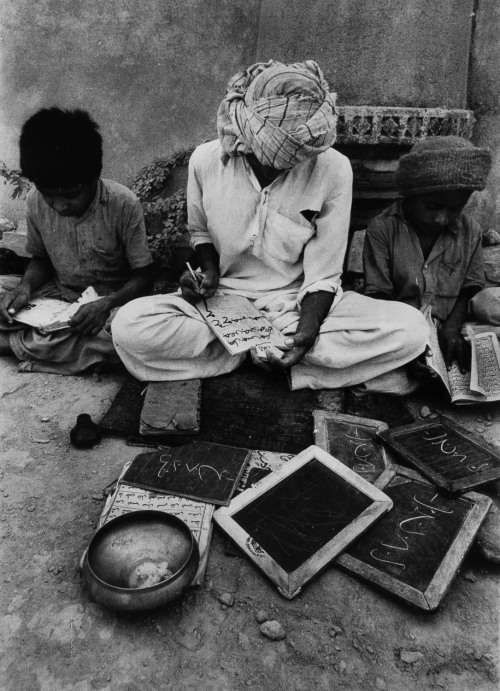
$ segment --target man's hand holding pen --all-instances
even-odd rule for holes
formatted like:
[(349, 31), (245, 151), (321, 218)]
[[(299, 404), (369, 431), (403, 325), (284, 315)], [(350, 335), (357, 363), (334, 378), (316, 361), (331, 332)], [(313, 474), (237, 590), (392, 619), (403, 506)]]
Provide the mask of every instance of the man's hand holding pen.
[(182, 293), (184, 299), (193, 304), (202, 299), (207, 310), (206, 299), (212, 297), (217, 290), (219, 282), (219, 275), (217, 271), (210, 269), (204, 271), (199, 269), (195, 271), (188, 262), (186, 262), (187, 268), (180, 277), (180, 285)]

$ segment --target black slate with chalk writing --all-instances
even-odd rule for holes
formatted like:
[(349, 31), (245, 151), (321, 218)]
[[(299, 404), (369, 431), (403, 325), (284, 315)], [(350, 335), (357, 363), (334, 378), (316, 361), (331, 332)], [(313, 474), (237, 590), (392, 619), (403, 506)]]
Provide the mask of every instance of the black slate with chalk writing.
[(388, 467), (388, 462), (385, 449), (376, 437), (377, 432), (388, 428), (387, 424), (380, 421), (339, 413), (322, 410), (314, 410), (314, 431), (316, 444), (339, 460), (369, 482), (373, 483), (383, 472)]
[(160, 492), (176, 495), (220, 505), (228, 505), (248, 461), (249, 450), (205, 442), (195, 442), (181, 447), (164, 449), (153, 453), (144, 453), (136, 457), (122, 479), (124, 483)]
[(419, 590), (425, 590), (429, 585), (443, 557), (452, 543), (472, 505), (469, 501), (437, 492), (433, 486), (417, 481), (408, 481), (383, 490), (394, 501), (394, 507), (357, 542), (346, 551), (353, 556), (365, 560), (373, 566)]
[(500, 478), (500, 455), (482, 441), (475, 438), (468, 431), (446, 418), (441, 418), (426, 422), (420, 422), (386, 430), (378, 433), (379, 438), (404, 461), (411, 463), (437, 486), (451, 492), (465, 491)]
[(393, 508), (366, 531), (360, 539), (348, 547), (336, 561), (341, 566), (387, 591), (425, 610), (433, 610), (439, 605), (449, 588), (491, 504), (491, 500), (485, 496), (472, 493), (456, 496), (439, 490), (417, 473), (409, 469), (395, 466), (392, 471), (393, 475), (383, 490), (393, 501)]

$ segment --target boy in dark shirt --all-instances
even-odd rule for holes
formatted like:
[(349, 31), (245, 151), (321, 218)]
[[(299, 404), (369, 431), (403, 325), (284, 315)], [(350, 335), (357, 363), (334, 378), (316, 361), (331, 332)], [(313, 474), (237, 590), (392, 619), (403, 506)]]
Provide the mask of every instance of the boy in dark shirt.
[[(56, 108), (38, 110), (23, 126), (20, 141), (21, 172), (36, 185), (27, 198), (27, 250), (33, 256), (18, 287), (0, 295), (0, 354), (15, 354), (22, 363), (22, 369), (67, 374), (76, 373), (96, 363), (118, 361), (111, 339), (109, 323), (117, 308), (130, 300), (146, 294), (151, 287), (152, 259), (148, 245), (142, 209), (138, 200), (130, 190), (118, 183), (100, 178), (102, 166), (102, 140), (97, 125), (84, 110), (64, 111)], [(69, 302), (75, 302), (89, 285), (101, 296), (98, 300), (82, 305), (69, 322), (71, 328), (44, 335), (39, 330), (14, 323), (12, 316), (35, 297), (55, 298)]]
[(366, 234), (363, 257), (365, 277), (365, 294), (375, 298), (401, 301), (420, 309), (426, 306), (432, 306), (432, 315), (439, 323), (439, 340), (447, 365), (456, 360), (462, 370), (468, 368), (468, 351), (460, 332), (467, 315), (469, 301), (483, 288), (484, 280), (481, 245), (481, 230), (478, 223), (462, 212), (473, 191), (484, 189), (491, 162), (489, 151), (475, 147), (468, 141), (456, 136), (430, 138), (415, 145), (409, 153), (401, 157), (396, 174), (396, 184), (403, 198), (371, 221)]

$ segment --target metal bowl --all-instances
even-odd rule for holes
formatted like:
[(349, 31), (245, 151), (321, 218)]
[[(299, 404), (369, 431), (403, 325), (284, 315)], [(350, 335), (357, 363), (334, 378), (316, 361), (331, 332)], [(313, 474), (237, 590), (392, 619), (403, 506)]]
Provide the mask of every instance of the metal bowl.
[(197, 542), (187, 525), (180, 519), (173, 515), (157, 511), (146, 510), (129, 513), (113, 519), (101, 527), (94, 536), (86, 553), (83, 566), (83, 577), (94, 600), (112, 609), (127, 611), (140, 611), (161, 607), (181, 595), (184, 589), (192, 583), (199, 566), (200, 557)]

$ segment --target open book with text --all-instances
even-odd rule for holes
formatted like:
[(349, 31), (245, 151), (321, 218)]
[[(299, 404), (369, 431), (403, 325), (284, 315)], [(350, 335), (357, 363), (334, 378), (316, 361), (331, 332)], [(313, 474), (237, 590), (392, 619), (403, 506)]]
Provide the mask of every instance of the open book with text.
[(64, 329), (69, 328), (68, 322), (76, 313), (82, 305), (95, 300), (99, 298), (94, 288), (89, 287), (82, 294), (78, 301), (70, 303), (58, 299), (48, 298), (36, 298), (32, 300), (24, 307), (16, 313), (12, 315), (13, 319), (38, 329), (45, 334)]
[(429, 310), (424, 313), (430, 326), (430, 336), (429, 343), (431, 353), (426, 356), (426, 363), (429, 368), (436, 373), (443, 382), (449, 393), (452, 403), (465, 404), (491, 402), (500, 400), (500, 349), (496, 333), (486, 331), (481, 333), (476, 333), (469, 327), (467, 333), (471, 348), (471, 364), (470, 371), (462, 373), (456, 362), (447, 368), (439, 345), (437, 329)]

